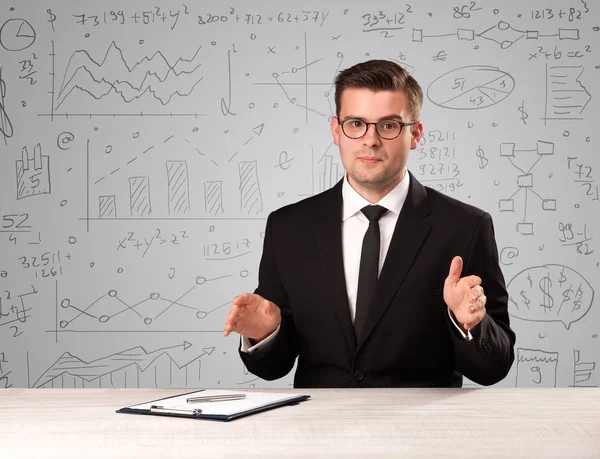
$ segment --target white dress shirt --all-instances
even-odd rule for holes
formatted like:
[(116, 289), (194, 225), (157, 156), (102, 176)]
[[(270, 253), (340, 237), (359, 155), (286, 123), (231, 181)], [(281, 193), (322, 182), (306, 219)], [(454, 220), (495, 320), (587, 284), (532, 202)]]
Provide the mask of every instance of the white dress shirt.
[[(372, 204), (354, 190), (345, 176), (342, 187), (342, 199), (343, 203), (342, 216), (342, 245), (344, 270), (348, 300), (352, 323), (355, 319), (359, 271), (363, 239), (370, 222), (360, 210), (364, 207)], [(378, 273), (380, 274), (388, 251), (395, 227), (409, 190), (410, 175), (406, 172), (404, 178), (384, 197), (376, 204), (384, 207), (389, 210), (379, 219), (380, 233), (380, 245), (379, 268)], [(259, 343), (252, 345), (247, 337), (242, 336), (241, 352), (251, 352), (255, 349), (265, 346), (272, 341), (279, 331), (279, 326), (273, 333)], [(448, 313), (451, 320), (464, 338), (469, 341), (472, 337), (469, 331), (467, 336), (454, 320), (448, 307)]]

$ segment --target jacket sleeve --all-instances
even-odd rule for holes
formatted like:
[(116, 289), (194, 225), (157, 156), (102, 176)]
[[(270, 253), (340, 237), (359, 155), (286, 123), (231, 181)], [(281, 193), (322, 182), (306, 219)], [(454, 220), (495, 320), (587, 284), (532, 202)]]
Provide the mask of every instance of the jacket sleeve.
[[(463, 271), (463, 276), (472, 275), (478, 275), (482, 280), (481, 285), (486, 296), (486, 313), (482, 321), (470, 330), (474, 339), (467, 341), (461, 337), (456, 330), (451, 331), (455, 354), (455, 365), (467, 378), (481, 385), (493, 385), (506, 377), (514, 360), (514, 346), (516, 337), (509, 324), (508, 307), (508, 294), (506, 290), (504, 278), (500, 268), (497, 248), (492, 219), (488, 213), (484, 213), (480, 218)], [(448, 317), (449, 326), (453, 327)]]
[[(277, 241), (285, 242), (285, 235), (276, 233), (276, 219), (272, 212), (267, 220), (262, 257), (259, 268), (259, 284), (255, 293), (272, 302), (280, 308), (281, 314), (281, 324), (279, 332), (272, 342), (263, 349), (257, 349), (250, 353), (239, 352), (242, 360), (248, 370), (252, 373), (266, 380), (274, 380), (287, 375), (294, 366), (295, 360), (299, 353), (299, 344), (286, 290), (278, 272), (275, 254), (278, 246)], [(285, 256), (281, 252), (278, 256)]]

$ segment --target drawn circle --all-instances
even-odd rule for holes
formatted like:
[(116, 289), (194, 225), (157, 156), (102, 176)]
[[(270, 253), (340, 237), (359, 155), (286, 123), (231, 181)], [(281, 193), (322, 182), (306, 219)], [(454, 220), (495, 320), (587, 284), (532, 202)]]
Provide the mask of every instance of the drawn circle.
[(2, 270), (1, 272), (0, 270), (0, 278), (7, 278), (8, 274), (6, 270)]
[(298, 50), (299, 50), (299, 46), (296, 46), (295, 49)]
[(344, 56), (344, 54), (340, 52), (337, 52), (337, 57), (339, 58), (343, 58)]
[(367, 52), (366, 51), (365, 56), (369, 57), (371, 55), (369, 54), (371, 53)]
[(66, 298), (61, 301), (61, 307), (66, 308), (70, 307), (71, 306), (70, 301), (70, 299)]
[(72, 236), (71, 235), (68, 239), (68, 243), (72, 245), (76, 243), (77, 241), (76, 237)]
[(293, 67), (292, 68), (291, 70), (293, 74), (297, 73), (297, 68)]
[(345, 15), (349, 12), (349, 9), (345, 9), (343, 12), (344, 16)]
[(198, 133), (198, 127), (194, 127), (192, 130), (192, 132), (196, 133), (197, 131)]
[(244, 278), (248, 276), (249, 275), (249, 271), (247, 270), (242, 270), (240, 273), (240, 277)]
[(36, 41), (36, 33), (30, 23), (23, 19), (8, 19), (0, 29), (0, 45), (8, 51), (21, 51), (31, 46)]
[(67, 200), (62, 200), (60, 204), (61, 207), (63, 207), (67, 204)]
[(214, 224), (213, 226), (212, 224), (209, 228), (209, 232), (212, 232), (210, 233), (214, 232), (215, 228)]
[(96, 125), (94, 128), (94, 131), (98, 131), (98, 127)]
[(110, 154), (112, 151), (112, 147), (113, 149), (112, 145), (107, 145), (105, 148), (105, 154)]
[(150, 318), (146, 317), (145, 319), (144, 317), (144, 324), (149, 325), (152, 323), (152, 318)]
[(274, 103), (273, 106), (273, 108), (277, 108), (278, 107), (278, 103)]
[(133, 138), (136, 139), (140, 136), (140, 133), (138, 132), (134, 132), (133, 134)]
[(251, 109), (255, 108), (255, 102), (254, 104), (253, 102), (249, 104), (249, 108)]
[(586, 140), (587, 144), (588, 143), (591, 141), (591, 137), (587, 137)]
[(296, 128), (292, 131), (295, 133), (297, 133), (299, 130), (299, 128)]
[(486, 108), (497, 104), (504, 100), (514, 91), (515, 81), (511, 75), (493, 66), (474, 65), (457, 68), (440, 76), (431, 83), (427, 90), (427, 96), (431, 102), (441, 107), (453, 110), (474, 110)]
[(282, 191), (280, 193), (279, 191), (277, 195), (278, 197), (282, 197), (284, 196), (284, 192)]
[(61, 329), (62, 328), (66, 328), (68, 326), (69, 322), (64, 320), (61, 320), (59, 325)]
[(522, 14), (518, 14), (517, 17), (520, 18), (522, 17)]
[(503, 41), (501, 44), (501, 49), (508, 49), (513, 43), (514, 42), (508, 41)]
[(138, 43), (141, 45), (144, 44), (144, 40), (142, 39), (140, 39)]
[(108, 293), (109, 296), (112, 297), (116, 297), (117, 295), (117, 291), (115, 290), (110, 290)]
[(256, 34), (252, 33), (251, 32), (250, 38), (251, 40), (255, 40), (256, 38)]
[(206, 278), (201, 276), (197, 276), (195, 281), (197, 285), (201, 285), (205, 283), (206, 282)]
[(160, 294), (154, 292), (150, 294), (150, 299), (152, 300), (156, 300), (160, 298)]
[(108, 322), (108, 321), (110, 318), (111, 317), (107, 315), (103, 315), (98, 318), (99, 322), (104, 323)]
[(207, 313), (204, 311), (198, 311), (197, 310), (196, 315), (198, 319), (203, 319), (207, 317)]
[(567, 130), (566, 129), (563, 133), (563, 137), (568, 138), (570, 136), (570, 132)]
[(493, 122), (492, 125), (492, 127), (497, 127), (499, 123), (495, 122)]
[(498, 25), (497, 25), (499, 30), (506, 30), (510, 28), (510, 26), (507, 22), (503, 21), (499, 21)]
[(88, 34), (87, 32), (84, 37), (87, 38), (91, 37), (90, 36), (89, 32)]
[(94, 267), (95, 266), (95, 262), (90, 262), (90, 267)]
[(211, 45), (214, 46), (218, 43), (215, 41), (211, 41)]
[(474, 123), (472, 122), (468, 122), (467, 125), (468, 128), (470, 129), (474, 127)]
[(499, 186), (500, 185), (500, 181), (498, 180), (494, 180), (494, 182), (493, 182), (495, 186)]
[(479, 49), (479, 45), (475, 45), (477, 46), (474, 46), (474, 50), (478, 50)]
[(494, 8), (493, 13), (497, 15), (498, 13), (499, 15), (499, 9), (495, 9)]
[(290, 99), (290, 103), (295, 104), (297, 99), (295, 97)]
[(124, 269), (123, 271), (123, 267), (122, 269), (121, 267), (117, 269), (117, 271), (119, 274), (123, 273)]
[(73, 141), (75, 137), (72, 133), (68, 132), (63, 132), (58, 136), (57, 141), (57, 146), (62, 150), (68, 150), (71, 148), (69, 144)]
[(273, 78), (277, 79), (279, 76), (280, 75), (276, 72), (275, 71), (272, 75)]
[(578, 209), (580, 208), (580, 204), (576, 203), (575, 205), (574, 203), (574, 207)]

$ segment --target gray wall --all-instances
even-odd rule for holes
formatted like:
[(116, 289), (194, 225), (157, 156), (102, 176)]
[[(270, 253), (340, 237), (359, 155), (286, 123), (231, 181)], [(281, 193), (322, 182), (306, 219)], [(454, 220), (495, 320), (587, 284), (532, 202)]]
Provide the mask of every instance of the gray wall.
[(489, 211), (493, 215), (501, 261), (510, 294), (509, 312), (517, 338), (517, 361), (502, 386), (598, 386), (600, 349), (598, 301), (594, 293), (600, 285), (599, 161), (597, 132), (600, 59), (599, 4), (581, 1), (376, 2), (341, 2), (186, 2), (99, 2), (5, 2), (0, 7), (0, 223), (0, 387), (283, 387), (291, 385), (291, 376), (269, 384), (246, 372), (237, 355), (238, 336), (222, 337), (222, 327), (234, 295), (255, 289), (266, 218), (270, 211), (330, 188), (342, 175), (342, 166), (328, 126), (334, 110), (333, 81), (337, 72), (369, 57), (395, 60), (411, 72), (426, 91), (422, 120), (426, 129), (421, 146), (410, 154), (409, 168), (423, 183)]

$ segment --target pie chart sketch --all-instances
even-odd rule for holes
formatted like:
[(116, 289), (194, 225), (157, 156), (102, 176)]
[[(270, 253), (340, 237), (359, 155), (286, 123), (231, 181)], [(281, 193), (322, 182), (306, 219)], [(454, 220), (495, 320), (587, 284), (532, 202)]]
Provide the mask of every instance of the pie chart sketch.
[(427, 96), (431, 102), (441, 107), (454, 110), (475, 110), (492, 106), (500, 102), (510, 95), (514, 89), (515, 82), (512, 76), (496, 67), (488, 66), (466, 66), (451, 71), (442, 75), (432, 82), (427, 91)]
[(35, 42), (36, 34), (32, 26), (25, 19), (11, 19), (6, 21), (0, 30), (0, 45), (5, 49), (9, 51), (21, 51), (31, 46)]

